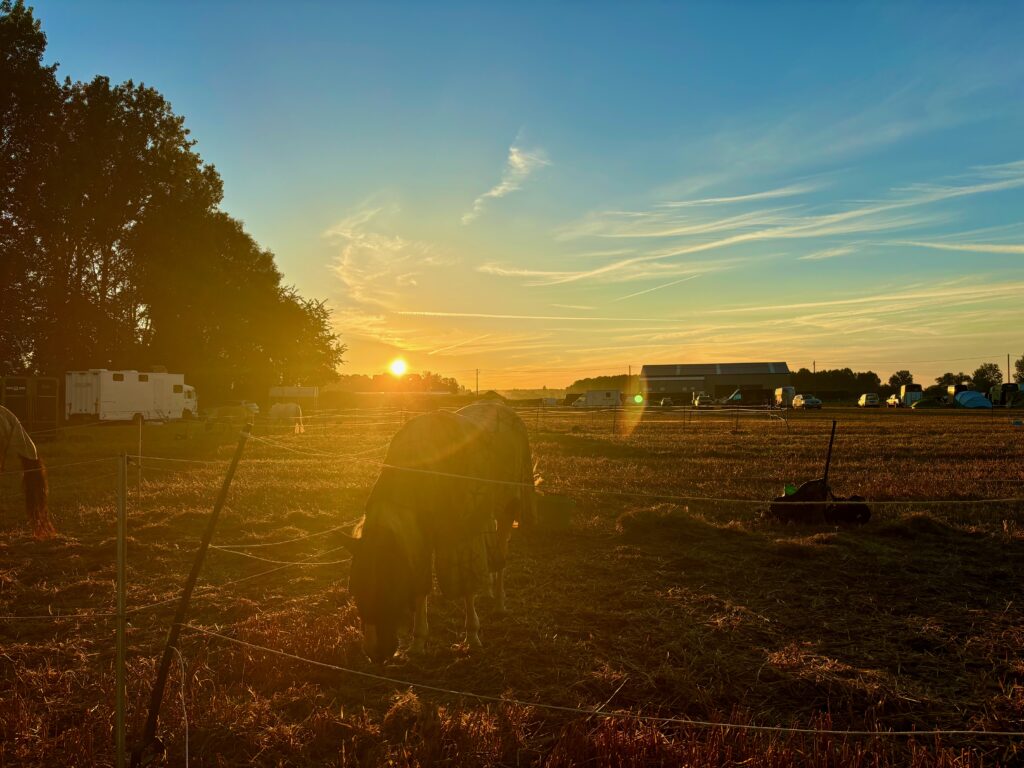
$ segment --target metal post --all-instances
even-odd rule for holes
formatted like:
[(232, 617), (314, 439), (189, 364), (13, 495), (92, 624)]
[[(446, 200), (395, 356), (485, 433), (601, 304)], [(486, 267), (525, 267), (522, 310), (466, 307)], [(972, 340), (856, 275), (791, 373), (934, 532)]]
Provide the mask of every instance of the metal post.
[(122, 454), (118, 461), (117, 518), (116, 577), (117, 582), (115, 688), (115, 710), (116, 768), (123, 768), (126, 764), (126, 742), (125, 738), (126, 706), (126, 607), (127, 511), (127, 456)]
[(141, 506), (142, 494), (142, 488), (143, 470), (142, 465), (143, 443), (143, 421), (141, 418), (138, 423), (138, 450), (137, 454), (138, 458), (137, 496), (137, 501)]
[(236, 449), (216, 500), (204, 533), (170, 628), (168, 637), (150, 700), (150, 707), (142, 738), (138, 746), (133, 750), (131, 763), (133, 767), (142, 765), (144, 752), (152, 747), (155, 741), (158, 717), (169, 671), (182, 626), (185, 620), (191, 596), (222, 510), (226, 502), (229, 489), (252, 428), (252, 421), (243, 426)]

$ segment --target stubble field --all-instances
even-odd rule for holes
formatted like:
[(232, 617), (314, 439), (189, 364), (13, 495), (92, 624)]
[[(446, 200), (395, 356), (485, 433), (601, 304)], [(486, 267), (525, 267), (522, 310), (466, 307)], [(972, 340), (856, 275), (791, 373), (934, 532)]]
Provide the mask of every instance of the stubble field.
[[(780, 419), (761, 414), (650, 412), (644, 416), (524, 411), (545, 493), (568, 495), (576, 504), (569, 529), (516, 531), (507, 576), (511, 614), (494, 617), (488, 597), (479, 598), (484, 650), (471, 653), (460, 645), (461, 606), (433, 600), (427, 655), (375, 668), (359, 652), (358, 618), (347, 593), (347, 556), (335, 529), (358, 518), (390, 436), (410, 413), (365, 411), (322, 416), (301, 435), (257, 423), (236, 479), (204, 568), (163, 703), (160, 733), (173, 766), (189, 765), (873, 765), (966, 766), (1016, 763), (1021, 738), (976, 733), (908, 736), (823, 733), (819, 731), (1024, 731), (1024, 621), (1019, 586), (1024, 575), (1024, 501), (982, 501), (1024, 497), (1024, 430), (1005, 414), (835, 410)], [(39, 543), (26, 534), (15, 476), (0, 477), (0, 765), (112, 765), (116, 454), (137, 452), (138, 431), (130, 427), (81, 427), (40, 444), (50, 472), (52, 511), (61, 536)], [(140, 735), (155, 670), (175, 604), (235, 444), (237, 429), (180, 423), (143, 428), (144, 465), (140, 484), (135, 465), (129, 470), (129, 744)], [(872, 521), (862, 529), (768, 524), (760, 515), (783, 485), (819, 476), (832, 417), (840, 421), (830, 479), (837, 494), (859, 493), (874, 502)], [(679, 720), (734, 724), (728, 729)]]

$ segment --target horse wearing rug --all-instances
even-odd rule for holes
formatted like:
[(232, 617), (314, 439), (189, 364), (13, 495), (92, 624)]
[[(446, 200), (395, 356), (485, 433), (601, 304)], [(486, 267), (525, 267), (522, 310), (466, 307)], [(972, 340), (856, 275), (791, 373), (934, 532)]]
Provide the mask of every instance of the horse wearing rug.
[(300, 404), (288, 402), (289, 403), (275, 403), (270, 407), (269, 417), (275, 424), (291, 426), (293, 427), (294, 434), (305, 434), (302, 412)]
[(515, 412), (499, 404), (477, 404), (455, 413), (433, 412), (412, 419), (392, 438), (384, 465), (368, 500), (358, 537), (347, 539), (353, 555), (349, 585), (364, 627), (364, 649), (375, 662), (388, 661), (398, 649), (398, 630), (412, 619), (414, 653), (423, 650), (427, 634), (427, 599), (436, 572), (439, 588), (446, 597), (464, 600), (466, 613), (466, 638), (469, 646), (480, 646), (478, 619), (474, 597), (494, 584), (498, 610), (504, 610), (503, 568), (514, 520), (527, 525), (535, 519), (533, 467), (526, 428)]
[(50, 520), (47, 506), (48, 488), (46, 470), (34, 443), (16, 416), (5, 407), (0, 406), (0, 473), (5, 469), (7, 456), (11, 454), (16, 455), (20, 461), (26, 512), (36, 538), (47, 538), (55, 535), (56, 531)]

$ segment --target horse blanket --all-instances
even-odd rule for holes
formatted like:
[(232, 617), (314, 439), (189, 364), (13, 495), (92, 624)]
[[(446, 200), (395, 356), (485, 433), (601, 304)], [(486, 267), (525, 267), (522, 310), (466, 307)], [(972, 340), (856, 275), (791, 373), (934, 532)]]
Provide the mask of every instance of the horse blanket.
[(0, 472), (4, 469), (8, 455), (22, 456), (34, 460), (38, 459), (37, 448), (29, 435), (13, 412), (0, 405)]

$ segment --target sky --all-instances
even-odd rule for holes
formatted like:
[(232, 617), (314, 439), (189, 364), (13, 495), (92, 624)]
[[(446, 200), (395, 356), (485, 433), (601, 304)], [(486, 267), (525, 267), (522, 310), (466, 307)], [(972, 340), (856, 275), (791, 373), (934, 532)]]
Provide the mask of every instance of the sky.
[(784, 360), (792, 367), (873, 369), (883, 377), (906, 367), (920, 380), (1024, 355), (1024, 5), (1017, 3), (274, 3), (246, 2), (146, 3), (34, 1), (48, 40), (47, 59), (75, 80), (102, 74), (157, 87), (187, 121), (201, 155), (224, 177), (224, 208), (275, 256), (286, 281), (308, 296), (327, 300), (348, 354), (341, 373), (376, 373), (400, 355), (414, 371), (432, 370), (484, 388), (561, 387), (582, 376), (625, 373), (644, 364)]

